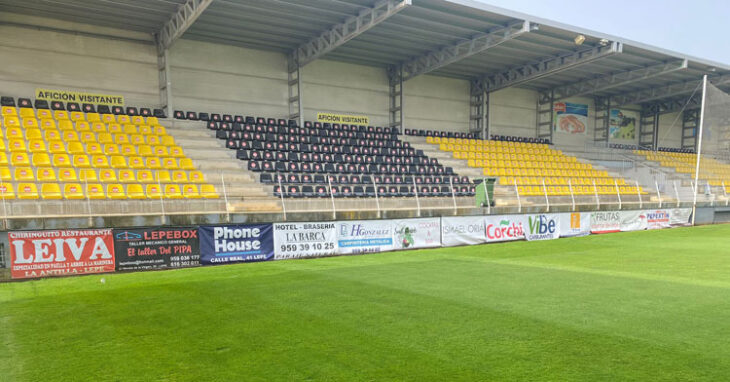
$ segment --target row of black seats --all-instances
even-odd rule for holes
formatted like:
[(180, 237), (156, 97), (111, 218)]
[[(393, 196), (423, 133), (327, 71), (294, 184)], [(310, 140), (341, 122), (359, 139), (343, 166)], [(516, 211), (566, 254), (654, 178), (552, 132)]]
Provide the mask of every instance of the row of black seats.
[(17, 105), (14, 98), (4, 96), (0, 98), (0, 104), (4, 106), (41, 109), (60, 110), (64, 110), (72, 112), (76, 111), (88, 113), (92, 113), (97, 112), (101, 114), (127, 115), (130, 116), (145, 116), (143, 117), (153, 116), (159, 118), (166, 118), (163, 110), (146, 108), (128, 107), (101, 105), (96, 105), (89, 103), (80, 104), (75, 102), (69, 102), (65, 104), (60, 101), (53, 101), (49, 103), (47, 100), (41, 100), (37, 99), (33, 102), (28, 98), (18, 98)]
[(405, 135), (414, 136), (421, 136), (425, 137), (429, 136), (434, 137), (454, 138), (469, 139), (476, 139), (476, 134), (459, 132), (434, 131), (430, 130), (410, 129), (405, 129), (404, 132)]
[[(232, 142), (226, 141), (228, 147), (232, 149), (248, 151), (253, 150), (261, 151), (286, 152), (316, 154), (345, 154), (371, 156), (388, 156), (411, 157), (425, 157), (422, 150), (416, 150), (412, 148), (372, 147), (328, 145), (318, 144), (307, 144), (285, 143), (281, 142), (277, 143), (255, 141), (251, 142), (247, 141), (236, 141)], [(247, 159), (240, 156), (239, 159)]]
[[(282, 132), (281, 128), (302, 128), (311, 131), (315, 130), (360, 132), (389, 134), (396, 135), (400, 133), (397, 128), (374, 126), (335, 124), (306, 121), (303, 127), (298, 125), (295, 120), (291, 120), (287, 121), (283, 119), (264, 118), (260, 117), (256, 118), (250, 117), (235, 116), (231, 121), (207, 121), (206, 128), (213, 130), (234, 130), (268, 132)], [(310, 135), (318, 135), (311, 132)], [(271, 128), (277, 128), (276, 130)]]
[(514, 136), (494, 135), (490, 135), (490, 140), (497, 141), (517, 142), (524, 143), (550, 144), (551, 144), (551, 140), (544, 138), (540, 138), (522, 137)]
[(276, 139), (282, 138), (282, 141), (275, 141), (259, 140), (254, 138), (250, 139), (244, 139), (234, 135), (229, 136), (217, 135), (216, 138), (226, 140), (226, 147), (231, 149), (248, 148), (253, 148), (253, 144), (259, 143), (268, 144), (272, 147), (278, 147), (278, 144), (291, 144), (310, 145), (352, 147), (363, 147), (387, 149), (388, 148), (407, 148), (408, 144), (400, 141), (388, 141), (368, 139), (346, 138), (317, 137), (299, 136), (280, 136)]
[(307, 185), (303, 186), (289, 185), (283, 188), (283, 196), (282, 189), (278, 185), (274, 187), (274, 195), (278, 197), (292, 198), (319, 197), (323, 198), (332, 196), (336, 198), (346, 198), (351, 197), (370, 198), (376, 196), (376, 188), (378, 197), (442, 197), (461, 196), (474, 196), (475, 192), (475, 186), (469, 186), (452, 187), (448, 186), (380, 186), (376, 187), (372, 186), (334, 186), (330, 187), (323, 185)]
[(440, 165), (399, 165), (393, 164), (389, 165), (381, 164), (334, 164), (287, 162), (261, 160), (263, 161), (248, 160), (248, 170), (255, 172), (268, 172), (272, 173), (279, 172), (306, 173), (319, 173), (323, 174), (327, 173), (344, 174), (363, 174), (384, 175), (388, 174), (413, 175), (454, 175), (453, 170), (449, 167), (445, 168)]
[(619, 144), (611, 143), (607, 146), (610, 148), (614, 149), (631, 150), (635, 150), (639, 148), (637, 145), (623, 144)]
[(343, 138), (360, 138), (382, 140), (398, 140), (398, 133), (389, 129), (385, 131), (373, 129), (343, 130), (333, 130), (321, 128), (312, 128), (289, 126), (255, 125), (234, 123), (230, 124), (224, 122), (216, 125), (216, 129), (209, 126), (216, 123), (208, 122), (208, 129), (215, 131), (217, 136), (222, 137), (225, 133), (228, 137), (240, 133), (252, 135), (253, 134), (274, 134), (300, 136), (313, 136)]
[(388, 165), (392, 164), (401, 165), (430, 165), (439, 166), (438, 158), (428, 158), (424, 156), (402, 155), (395, 155), (407, 150), (401, 149), (390, 149), (395, 153), (391, 155), (371, 155), (349, 154), (317, 153), (303, 153), (278, 151), (249, 150), (241, 149), (236, 152), (237, 159), (244, 160), (253, 160), (284, 161), (296, 163), (308, 163), (324, 165), (329, 164), (384, 164)]
[(657, 150), (660, 151), (664, 152), (683, 153), (695, 153), (695, 150), (693, 149), (672, 148), (666, 147), (658, 147)]
[(406, 176), (396, 175), (392, 176), (388, 175), (383, 176), (379, 175), (371, 176), (370, 175), (320, 174), (280, 173), (273, 174), (269, 173), (260, 173), (260, 182), (266, 184), (312, 184), (310, 183), (323, 184), (330, 183), (334, 185), (356, 185), (360, 184), (367, 185), (373, 184), (378, 185), (416, 185), (470, 185), (468, 177), (448, 176)]

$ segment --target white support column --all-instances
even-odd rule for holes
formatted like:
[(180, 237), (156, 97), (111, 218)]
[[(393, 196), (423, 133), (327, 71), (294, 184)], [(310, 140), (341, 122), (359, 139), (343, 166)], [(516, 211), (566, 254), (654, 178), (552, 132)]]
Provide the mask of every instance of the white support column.
[(404, 99), (402, 67), (398, 66), (399, 67), (389, 67), (387, 71), (389, 83), (389, 89), (390, 105), (389, 109), (390, 121), (390, 128), (397, 127), (402, 134), (405, 128), (403, 115)]
[(304, 110), (303, 99), (303, 90), (301, 74), (302, 68), (298, 65), (298, 61), (293, 53), (287, 57), (288, 79), (288, 97), (289, 119), (297, 120), (299, 126), (304, 126), (304, 118), (303, 114)]
[(158, 71), (158, 83), (160, 104), (167, 117), (171, 117), (174, 111), (173, 108), (173, 102), (171, 84), (169, 56), (169, 49), (164, 49), (163, 51), (159, 52), (157, 57)]

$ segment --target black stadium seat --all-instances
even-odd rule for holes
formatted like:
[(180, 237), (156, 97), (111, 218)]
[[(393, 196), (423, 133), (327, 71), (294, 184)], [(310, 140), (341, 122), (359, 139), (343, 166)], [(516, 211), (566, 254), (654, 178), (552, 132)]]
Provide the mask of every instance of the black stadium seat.
[(16, 106), (14, 98), (6, 96), (2, 96), (1, 98), (0, 96), (0, 106), (7, 106), (14, 107)]

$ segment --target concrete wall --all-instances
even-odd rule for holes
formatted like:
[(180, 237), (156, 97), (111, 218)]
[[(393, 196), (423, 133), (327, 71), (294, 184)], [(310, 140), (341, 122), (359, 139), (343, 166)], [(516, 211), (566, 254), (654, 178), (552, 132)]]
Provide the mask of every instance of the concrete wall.
[(490, 121), (490, 134), (497, 135), (509, 135), (531, 137), (535, 137), (536, 133), (535, 125), (537, 116), (537, 92), (525, 89), (507, 88), (490, 94), (490, 105), (489, 109)]
[[(0, 13), (0, 92), (5, 95), (33, 97), (36, 87), (125, 95), (128, 105), (149, 105), (158, 103), (157, 76), (155, 48), (151, 41), (151, 36), (107, 28), (95, 27), (42, 18)], [(15, 25), (22, 23), (37, 25), (37, 28)], [(73, 29), (74, 33), (62, 32)]]
[(660, 147), (674, 147), (678, 148), (681, 147), (682, 125), (682, 117), (681, 113), (668, 113), (666, 114), (660, 115), (659, 124), (658, 143)]
[(406, 128), (417, 129), (462, 132), (469, 132), (469, 105), (470, 99), (469, 92), (470, 86), (468, 81), (424, 75), (411, 79), (404, 84), (404, 123)]

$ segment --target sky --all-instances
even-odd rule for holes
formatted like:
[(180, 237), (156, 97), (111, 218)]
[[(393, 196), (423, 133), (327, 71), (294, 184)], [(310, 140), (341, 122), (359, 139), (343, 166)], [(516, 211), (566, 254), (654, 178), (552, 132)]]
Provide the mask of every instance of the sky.
[(730, 0), (606, 0), (600, 1), (586, 0), (476, 0), (480, 2), (579, 27), (678, 52), (684, 54), (721, 63), (730, 67)]

